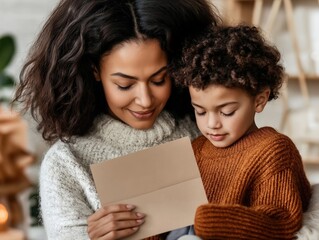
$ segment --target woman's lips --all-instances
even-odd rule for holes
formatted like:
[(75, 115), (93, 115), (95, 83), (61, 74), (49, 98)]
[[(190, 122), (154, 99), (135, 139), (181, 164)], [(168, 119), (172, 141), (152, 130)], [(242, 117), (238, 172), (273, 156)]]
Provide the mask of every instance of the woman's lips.
[(130, 110), (131, 113), (135, 118), (140, 119), (147, 119), (151, 117), (153, 115), (154, 111), (155, 110), (145, 111), (132, 111)]

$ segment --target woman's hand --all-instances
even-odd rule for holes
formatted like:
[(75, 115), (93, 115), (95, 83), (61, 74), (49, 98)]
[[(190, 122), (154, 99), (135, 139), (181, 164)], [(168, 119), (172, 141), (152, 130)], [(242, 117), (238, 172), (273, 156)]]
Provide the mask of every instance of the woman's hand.
[(140, 225), (144, 223), (144, 217), (145, 215), (141, 213), (137, 213), (133, 211), (135, 206), (131, 205), (120, 204), (116, 205), (111, 205), (100, 209), (88, 218), (88, 234), (91, 240), (108, 240), (119, 239), (124, 238), (133, 234), (139, 229)]

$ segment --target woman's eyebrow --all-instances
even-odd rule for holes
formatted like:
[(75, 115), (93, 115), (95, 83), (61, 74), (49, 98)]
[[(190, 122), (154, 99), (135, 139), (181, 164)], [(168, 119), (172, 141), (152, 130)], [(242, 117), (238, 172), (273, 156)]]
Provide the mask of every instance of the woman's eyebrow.
[[(128, 75), (120, 72), (115, 72), (117, 73), (112, 73), (111, 76), (118, 76), (124, 78), (135, 80), (139, 80), (138, 79), (137, 77)], [(149, 78), (151, 78), (157, 75), (168, 68), (166, 67), (168, 66), (164, 66), (162, 67), (150, 76)]]
[(157, 75), (163, 71), (167, 69), (167, 66), (164, 66), (158, 70), (149, 77), (151, 78)]
[(118, 76), (124, 78), (135, 80), (136, 80), (139, 78), (132, 76), (119, 72), (117, 72), (110, 75), (113, 76)]

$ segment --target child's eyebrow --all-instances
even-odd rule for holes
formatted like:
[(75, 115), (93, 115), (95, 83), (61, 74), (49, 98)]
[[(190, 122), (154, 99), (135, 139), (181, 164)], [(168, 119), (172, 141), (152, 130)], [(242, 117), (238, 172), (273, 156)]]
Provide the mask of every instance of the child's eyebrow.
[(233, 105), (238, 104), (238, 102), (232, 101), (233, 102), (228, 102), (215, 106), (218, 108), (222, 108), (228, 105)]
[[(222, 108), (228, 105), (234, 105), (239, 103), (237, 102), (227, 102), (216, 106), (216, 108)], [(193, 102), (191, 102), (192, 105), (199, 108), (205, 108)]]
[[(124, 78), (135, 80), (139, 80), (138, 79), (137, 77), (128, 75), (120, 72), (115, 72), (117, 73), (112, 73), (111, 76), (118, 76)], [(167, 66), (164, 66), (162, 67), (150, 76), (149, 78), (151, 78), (157, 75), (167, 69)]]

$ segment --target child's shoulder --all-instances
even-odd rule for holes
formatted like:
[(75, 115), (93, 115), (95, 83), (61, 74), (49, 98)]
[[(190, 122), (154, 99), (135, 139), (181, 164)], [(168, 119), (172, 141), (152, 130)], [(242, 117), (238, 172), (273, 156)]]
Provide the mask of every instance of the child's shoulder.
[(300, 163), (301, 157), (299, 151), (294, 143), (291, 138), (284, 134), (270, 127), (265, 127), (258, 130), (262, 132), (260, 140), (255, 146), (253, 153), (262, 157), (264, 164), (277, 166), (278, 169), (284, 166), (291, 166), (291, 164), (296, 162)]
[(263, 127), (259, 129), (260, 134), (264, 136), (260, 139), (263, 139), (266, 144), (273, 143), (270, 145), (281, 145), (284, 143), (288, 145), (290, 145), (294, 146), (292, 139), (291, 139), (286, 135), (280, 132), (272, 127)]

